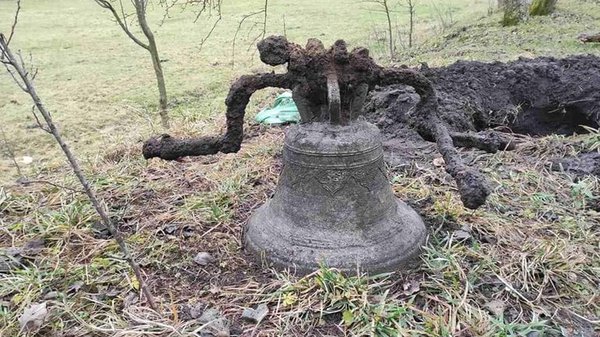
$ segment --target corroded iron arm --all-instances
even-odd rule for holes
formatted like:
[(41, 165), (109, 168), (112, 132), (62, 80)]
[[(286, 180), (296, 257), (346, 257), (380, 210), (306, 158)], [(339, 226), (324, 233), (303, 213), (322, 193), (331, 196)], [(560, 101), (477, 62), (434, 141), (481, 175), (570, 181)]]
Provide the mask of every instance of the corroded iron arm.
[(226, 153), (230, 153), (239, 151), (243, 137), (243, 126), (246, 107), (253, 93), (259, 90), (269, 87), (274, 87), (286, 89), (291, 89), (294, 82), (293, 77), (288, 74), (281, 74), (267, 73), (256, 75), (246, 75), (239, 78), (231, 87), (228, 95), (225, 101), (227, 108), (226, 116), (227, 118), (227, 130), (225, 135), (222, 140), (221, 152)]
[(168, 135), (150, 138), (144, 143), (142, 151), (145, 159), (157, 157), (166, 160), (173, 160), (183, 157), (215, 154), (219, 152), (230, 153), (239, 151), (243, 137), (243, 126), (246, 107), (253, 93), (264, 88), (271, 87), (290, 89), (293, 82), (288, 74), (281, 74), (268, 73), (264, 74), (241, 76), (231, 87), (225, 102), (227, 107), (227, 131), (223, 137), (204, 137), (193, 139), (177, 139)]
[(432, 84), (425, 76), (411, 69), (383, 68), (380, 74), (379, 85), (403, 84), (413, 87), (420, 96), (420, 100), (416, 107), (414, 124), (418, 132), (426, 138), (435, 140), (439, 151), (445, 162), (447, 171), (456, 181), (462, 201), (465, 207), (475, 209), (484, 204), (491, 191), (487, 180), (478, 170), (467, 167), (463, 162), (456, 148), (451, 134), (438, 116), (438, 107), (436, 94)]

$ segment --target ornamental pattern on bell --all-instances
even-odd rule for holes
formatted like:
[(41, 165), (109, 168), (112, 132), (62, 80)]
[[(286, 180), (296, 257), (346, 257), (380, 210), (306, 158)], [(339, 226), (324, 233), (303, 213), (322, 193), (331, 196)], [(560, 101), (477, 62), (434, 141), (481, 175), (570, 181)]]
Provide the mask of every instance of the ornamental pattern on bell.
[(333, 195), (343, 188), (350, 175), (347, 170), (325, 170), (320, 173), (316, 178), (321, 184), (323, 188)]

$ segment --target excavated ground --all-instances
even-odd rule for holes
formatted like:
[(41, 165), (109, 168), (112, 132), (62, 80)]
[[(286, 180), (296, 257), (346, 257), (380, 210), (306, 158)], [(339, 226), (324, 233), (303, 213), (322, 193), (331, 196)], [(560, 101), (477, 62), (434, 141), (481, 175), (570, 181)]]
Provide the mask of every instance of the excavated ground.
[[(421, 70), (434, 84), (437, 91), (440, 117), (452, 131), (464, 132), (468, 131), (477, 132), (493, 129), (509, 133), (533, 136), (544, 136), (552, 134), (567, 135), (588, 132), (582, 125), (597, 129), (600, 124), (600, 58), (592, 55), (582, 55), (560, 59), (549, 57), (522, 59), (506, 63), (485, 63), (474, 61), (460, 61), (447, 67), (433, 68), (422, 65)], [(435, 151), (428, 151), (432, 144), (425, 141), (409, 126), (419, 97), (412, 88), (400, 84), (377, 89), (371, 93), (364, 109), (369, 120), (378, 125), (384, 134), (388, 160), (394, 166), (407, 165), (411, 160), (429, 154), (434, 157)], [(600, 156), (592, 153), (581, 153), (579, 157), (550, 159), (557, 164), (552, 168), (571, 170), (578, 174), (598, 174), (600, 170)]]

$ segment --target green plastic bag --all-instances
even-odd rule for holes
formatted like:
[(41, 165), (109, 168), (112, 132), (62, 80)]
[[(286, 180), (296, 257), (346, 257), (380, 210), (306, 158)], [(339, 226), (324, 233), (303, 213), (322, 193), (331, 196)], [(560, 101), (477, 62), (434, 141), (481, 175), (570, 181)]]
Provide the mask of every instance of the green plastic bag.
[(271, 106), (264, 109), (256, 115), (255, 119), (257, 123), (266, 124), (274, 124), (297, 123), (300, 121), (300, 116), (296, 105), (292, 98), (291, 92), (284, 92), (277, 97)]

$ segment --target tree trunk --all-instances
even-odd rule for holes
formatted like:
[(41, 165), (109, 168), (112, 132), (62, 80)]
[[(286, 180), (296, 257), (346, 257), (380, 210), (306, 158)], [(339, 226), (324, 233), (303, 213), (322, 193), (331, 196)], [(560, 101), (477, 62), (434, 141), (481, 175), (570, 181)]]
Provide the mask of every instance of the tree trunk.
[(160, 114), (162, 124), (165, 128), (169, 128), (169, 118), (167, 110), (167, 95), (165, 82), (157, 47), (152, 37), (151, 41), (149, 37), (150, 44), (149, 42), (150, 49), (149, 51), (151, 55), (154, 69), (156, 75), (159, 92), (159, 96)]
[(412, 48), (413, 44), (414, 22), (414, 13), (415, 15), (414, 5), (412, 0), (408, 0), (409, 14), (409, 48)]
[(394, 59), (394, 48), (393, 33), (391, 20), (390, 13), (387, 0), (383, 0), (383, 6), (384, 6), (387, 18), (388, 25), (389, 41), (390, 55), (391, 59)]
[(146, 20), (146, 10), (147, 0), (134, 0), (138, 21), (142, 30), (142, 31), (148, 40), (148, 50), (151, 55), (153, 66), (156, 76), (159, 93), (159, 104), (161, 121), (164, 128), (169, 128), (169, 117), (167, 111), (167, 92), (163, 73), (155, 38)]
[(528, 19), (528, 7), (532, 0), (504, 0), (498, 2), (502, 9), (504, 13), (503, 17), (501, 22), (503, 26), (509, 26), (516, 25)]
[(558, 0), (533, 0), (533, 1), (529, 9), (529, 13), (531, 16), (535, 16), (548, 15), (555, 11), (555, 6)]

